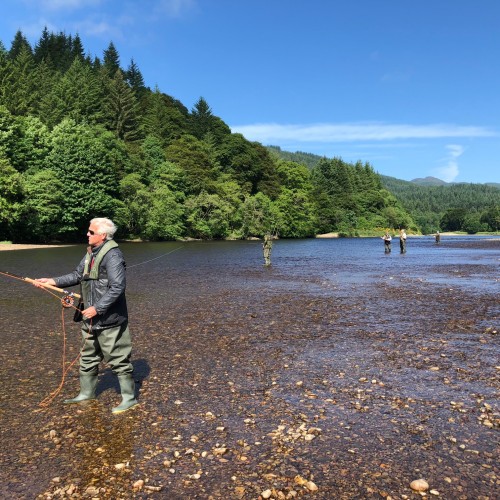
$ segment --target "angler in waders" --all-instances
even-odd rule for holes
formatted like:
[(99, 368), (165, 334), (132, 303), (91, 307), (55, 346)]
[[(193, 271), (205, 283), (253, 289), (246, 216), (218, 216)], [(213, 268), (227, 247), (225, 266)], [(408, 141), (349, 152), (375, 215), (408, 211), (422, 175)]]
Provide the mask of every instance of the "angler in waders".
[(264, 266), (270, 266), (271, 264), (271, 254), (273, 243), (271, 234), (267, 233), (264, 237), (264, 240), (262, 245), (263, 247), (263, 253), (265, 262)]
[(385, 254), (390, 254), (391, 252), (391, 244), (392, 238), (389, 232), (389, 230), (387, 230), (384, 235), (384, 236), (380, 237), (384, 240), (384, 248)]
[(56, 278), (40, 278), (38, 282), (59, 287), (67, 287), (80, 284), (83, 303), (82, 318), (82, 334), (84, 341), (80, 359), (80, 393), (73, 399), (65, 400), (65, 403), (79, 403), (94, 399), (98, 380), (98, 367), (100, 362), (104, 360), (118, 377), (122, 399), (120, 404), (112, 409), (112, 413), (120, 413), (133, 407), (138, 403), (135, 397), (135, 382), (132, 375), (133, 368), (130, 361), (131, 351), (131, 339), (128, 326), (128, 314), (125, 294), (126, 282), (126, 265), (121, 251), (113, 238), (117, 228), (111, 220), (106, 218), (96, 218), (91, 221), (87, 234), (89, 246), (87, 253), (73, 272)]

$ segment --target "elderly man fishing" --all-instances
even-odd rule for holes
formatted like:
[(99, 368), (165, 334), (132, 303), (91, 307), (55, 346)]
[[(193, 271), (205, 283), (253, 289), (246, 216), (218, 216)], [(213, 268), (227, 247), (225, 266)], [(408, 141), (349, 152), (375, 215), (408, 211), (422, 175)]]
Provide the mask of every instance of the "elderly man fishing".
[(121, 403), (111, 411), (116, 414), (126, 411), (138, 404), (135, 395), (135, 383), (132, 375), (133, 369), (130, 359), (131, 355), (131, 339), (128, 326), (128, 313), (125, 294), (126, 282), (126, 265), (121, 251), (113, 238), (117, 228), (111, 220), (106, 218), (96, 218), (91, 220), (87, 234), (89, 246), (87, 253), (73, 272), (56, 278), (42, 278), (35, 280), (35, 284), (45, 284), (63, 288), (80, 284), (83, 303), (82, 318), (82, 333), (84, 344), (80, 359), (80, 391), (76, 398), (65, 400), (65, 403), (79, 403), (94, 399), (97, 385), (99, 364), (103, 359), (118, 377), (122, 399)]

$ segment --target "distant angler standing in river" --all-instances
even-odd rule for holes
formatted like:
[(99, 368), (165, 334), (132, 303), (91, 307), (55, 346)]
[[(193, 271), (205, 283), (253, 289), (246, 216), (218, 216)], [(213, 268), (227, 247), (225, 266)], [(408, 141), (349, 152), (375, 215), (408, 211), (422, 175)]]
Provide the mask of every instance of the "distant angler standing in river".
[(400, 252), (401, 254), (405, 254), (406, 252), (406, 244), (407, 236), (405, 230), (406, 229), (402, 229), (401, 228), (399, 237), (400, 239)]
[(385, 234), (381, 237), (384, 241), (384, 248), (385, 254), (387, 254), (391, 253), (391, 244), (392, 238), (388, 230), (387, 230)]
[(264, 241), (262, 245), (263, 247), (263, 253), (266, 267), (271, 265), (271, 254), (273, 243), (271, 234), (267, 233), (264, 237)]

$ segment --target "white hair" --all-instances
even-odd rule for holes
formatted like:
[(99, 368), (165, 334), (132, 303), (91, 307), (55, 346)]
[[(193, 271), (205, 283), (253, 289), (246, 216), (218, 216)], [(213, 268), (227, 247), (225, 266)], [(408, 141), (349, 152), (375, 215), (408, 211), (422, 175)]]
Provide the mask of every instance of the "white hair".
[(117, 226), (113, 222), (113, 221), (108, 218), (95, 218), (90, 221), (91, 224), (95, 224), (98, 228), (99, 234), (106, 234), (106, 240), (112, 240), (117, 230)]

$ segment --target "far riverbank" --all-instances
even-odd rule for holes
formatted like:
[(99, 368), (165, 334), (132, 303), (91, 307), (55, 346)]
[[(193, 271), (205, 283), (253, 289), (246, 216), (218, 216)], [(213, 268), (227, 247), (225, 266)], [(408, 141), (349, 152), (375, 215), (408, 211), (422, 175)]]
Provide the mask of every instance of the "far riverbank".
[(21, 250), (31, 249), (48, 248), (52, 248), (70, 246), (72, 245), (54, 245), (46, 244), (48, 245), (34, 244), (20, 244), (4, 243), (0, 243), (0, 251)]

